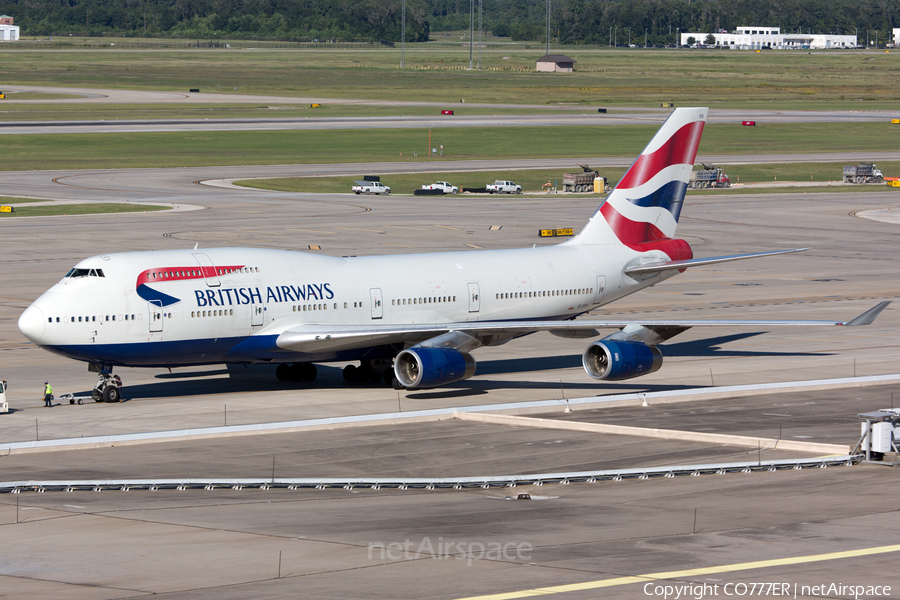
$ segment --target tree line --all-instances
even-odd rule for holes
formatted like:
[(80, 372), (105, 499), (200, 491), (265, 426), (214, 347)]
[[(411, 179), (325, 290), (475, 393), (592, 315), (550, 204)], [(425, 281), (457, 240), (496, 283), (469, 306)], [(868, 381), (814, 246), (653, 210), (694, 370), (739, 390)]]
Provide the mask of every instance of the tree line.
[[(341, 41), (401, 40), (401, 0), (0, 0), (0, 13), (13, 16), (23, 36), (72, 35), (280, 40), (291, 41), (336, 40)], [(731, 31), (742, 25), (779, 26), (783, 31), (846, 34), (858, 33), (863, 41), (868, 30), (873, 40), (877, 29), (880, 40), (889, 40), (892, 28), (900, 26), (900, 0), (551, 0), (551, 26), (553, 41), (566, 44), (621, 45), (627, 43), (657, 45), (673, 44), (677, 32), (706, 32)], [(485, 33), (517, 40), (542, 40), (545, 34), (546, 0), (482, 0)], [(468, 31), (472, 0), (406, 0), (406, 41), (427, 42), (431, 31)], [(476, 28), (478, 21), (478, 2), (474, 2)]]

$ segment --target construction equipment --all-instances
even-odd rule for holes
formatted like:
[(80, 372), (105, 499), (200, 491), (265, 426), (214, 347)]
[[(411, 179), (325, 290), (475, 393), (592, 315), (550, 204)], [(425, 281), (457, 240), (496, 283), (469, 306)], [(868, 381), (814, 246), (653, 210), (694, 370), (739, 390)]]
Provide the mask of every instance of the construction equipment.
[(595, 180), (599, 178), (603, 183), (603, 191), (608, 192), (610, 188), (606, 178), (600, 177), (599, 172), (586, 165), (577, 165), (584, 170), (580, 173), (565, 173), (563, 176), (563, 192), (595, 192)]
[(856, 184), (865, 183), (880, 183), (884, 181), (883, 172), (878, 169), (874, 163), (864, 163), (862, 162), (857, 165), (846, 165), (843, 169), (843, 182)]
[(692, 189), (713, 188), (726, 188), (731, 186), (730, 180), (727, 174), (724, 173), (722, 169), (702, 162), (703, 170), (692, 171), (689, 182), (688, 187)]

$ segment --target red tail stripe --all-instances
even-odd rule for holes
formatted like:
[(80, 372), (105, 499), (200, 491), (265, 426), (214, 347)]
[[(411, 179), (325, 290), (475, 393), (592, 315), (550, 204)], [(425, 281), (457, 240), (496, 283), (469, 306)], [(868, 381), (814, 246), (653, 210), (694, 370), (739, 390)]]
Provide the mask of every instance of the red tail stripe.
[(658, 149), (650, 154), (641, 154), (616, 187), (622, 189), (634, 188), (648, 181), (666, 167), (678, 164), (689, 164), (693, 166), (704, 125), (704, 121), (696, 121), (685, 125), (673, 135)]
[(625, 245), (633, 250), (640, 252), (645, 252), (653, 250), (661, 250), (672, 260), (683, 260), (693, 258), (692, 251), (688, 243), (684, 240), (667, 238), (665, 234), (651, 223), (633, 221), (623, 216), (608, 203), (601, 205), (600, 211), (619, 240)]

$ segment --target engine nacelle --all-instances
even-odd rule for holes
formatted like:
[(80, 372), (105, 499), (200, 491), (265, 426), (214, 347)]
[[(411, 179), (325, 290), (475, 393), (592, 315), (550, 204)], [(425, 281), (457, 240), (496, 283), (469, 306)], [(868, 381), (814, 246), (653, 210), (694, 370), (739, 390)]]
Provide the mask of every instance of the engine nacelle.
[(662, 366), (663, 358), (661, 351), (656, 347), (637, 342), (606, 340), (600, 340), (588, 346), (583, 355), (583, 365), (586, 372), (593, 378), (597, 379), (615, 381), (633, 378), (655, 372)]
[(475, 360), (470, 354), (453, 349), (443, 348), (428, 348), (415, 347), (399, 352), (394, 363), (394, 371), (397, 379), (405, 388), (430, 388), (466, 379), (474, 375), (476, 366)]

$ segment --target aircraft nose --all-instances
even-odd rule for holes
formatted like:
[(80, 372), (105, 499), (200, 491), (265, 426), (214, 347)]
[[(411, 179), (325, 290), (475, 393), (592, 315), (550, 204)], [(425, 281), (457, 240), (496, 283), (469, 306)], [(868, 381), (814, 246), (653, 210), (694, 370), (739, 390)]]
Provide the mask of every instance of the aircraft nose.
[(26, 338), (35, 343), (39, 342), (44, 334), (45, 326), (45, 318), (43, 313), (36, 305), (31, 305), (23, 312), (18, 321), (18, 327), (20, 331)]

